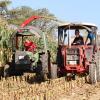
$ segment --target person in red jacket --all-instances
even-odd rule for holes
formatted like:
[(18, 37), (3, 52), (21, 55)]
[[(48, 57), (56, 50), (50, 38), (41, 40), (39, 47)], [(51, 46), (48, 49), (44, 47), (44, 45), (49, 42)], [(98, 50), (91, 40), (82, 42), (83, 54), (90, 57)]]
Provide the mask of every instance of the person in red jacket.
[(36, 48), (37, 47), (36, 44), (31, 41), (27, 40), (26, 40), (24, 44), (25, 50), (27, 51), (34, 52), (34, 51)]

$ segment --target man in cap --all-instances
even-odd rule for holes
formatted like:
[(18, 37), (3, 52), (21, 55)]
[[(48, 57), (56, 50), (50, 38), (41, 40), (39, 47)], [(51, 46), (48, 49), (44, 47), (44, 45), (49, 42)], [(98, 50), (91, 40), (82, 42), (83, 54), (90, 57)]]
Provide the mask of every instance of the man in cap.
[(75, 38), (72, 44), (73, 45), (83, 45), (84, 43), (83, 37), (80, 35), (79, 29), (76, 29), (75, 32), (76, 37)]

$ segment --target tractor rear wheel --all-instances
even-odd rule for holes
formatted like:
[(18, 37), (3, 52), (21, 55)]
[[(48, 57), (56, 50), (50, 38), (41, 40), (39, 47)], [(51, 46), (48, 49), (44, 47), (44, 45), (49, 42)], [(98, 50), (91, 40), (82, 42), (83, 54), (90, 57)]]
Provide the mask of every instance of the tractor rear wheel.
[(97, 82), (97, 75), (96, 68), (96, 64), (95, 63), (91, 63), (89, 67), (89, 83), (93, 84)]
[(89, 71), (91, 83), (95, 83), (100, 81), (100, 51), (98, 50), (95, 52), (94, 53), (92, 60), (93, 60), (89, 68)]

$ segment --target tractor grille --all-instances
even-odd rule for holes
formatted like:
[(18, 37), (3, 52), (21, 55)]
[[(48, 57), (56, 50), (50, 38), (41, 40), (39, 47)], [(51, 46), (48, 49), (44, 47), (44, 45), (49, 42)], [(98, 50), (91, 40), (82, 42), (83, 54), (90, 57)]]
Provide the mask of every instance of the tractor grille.
[(79, 49), (77, 48), (69, 48), (67, 49), (67, 53), (66, 60), (67, 64), (79, 64)]

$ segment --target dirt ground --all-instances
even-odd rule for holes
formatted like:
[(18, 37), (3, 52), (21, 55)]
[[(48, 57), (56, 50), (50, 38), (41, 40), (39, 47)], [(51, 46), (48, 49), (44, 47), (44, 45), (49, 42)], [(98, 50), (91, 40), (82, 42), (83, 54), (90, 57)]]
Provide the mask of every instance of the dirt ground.
[(85, 84), (81, 87), (75, 87), (75, 88), (71, 90), (69, 94), (65, 94), (61, 96), (60, 96), (59, 100), (100, 100), (100, 83), (99, 83), (95, 85)]

